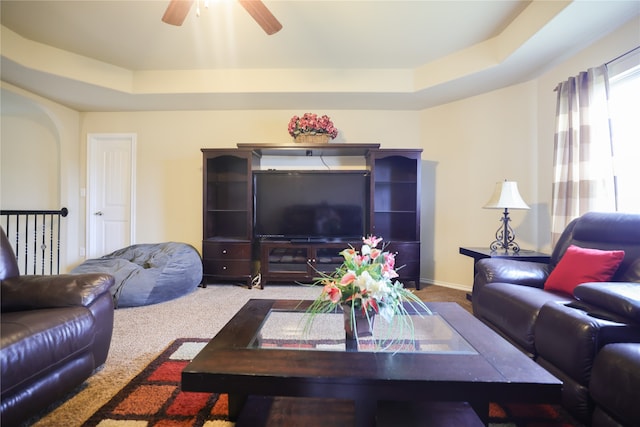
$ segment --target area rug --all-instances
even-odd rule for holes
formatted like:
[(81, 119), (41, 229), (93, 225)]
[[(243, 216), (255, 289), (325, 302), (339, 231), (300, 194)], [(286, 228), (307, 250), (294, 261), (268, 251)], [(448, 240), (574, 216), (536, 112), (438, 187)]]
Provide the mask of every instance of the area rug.
[[(226, 394), (182, 392), (180, 388), (181, 372), (189, 362), (206, 344), (208, 340), (185, 338), (176, 340), (128, 384), (84, 423), (83, 427), (231, 427), (235, 424), (228, 420), (228, 399)], [(559, 408), (551, 405), (500, 405), (492, 403), (490, 409), (490, 427), (574, 427), (579, 426)]]

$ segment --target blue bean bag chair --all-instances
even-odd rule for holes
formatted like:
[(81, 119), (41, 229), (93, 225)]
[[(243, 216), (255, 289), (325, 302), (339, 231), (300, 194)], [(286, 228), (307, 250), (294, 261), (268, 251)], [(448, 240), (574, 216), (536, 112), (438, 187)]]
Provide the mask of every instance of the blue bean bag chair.
[(116, 307), (131, 307), (149, 305), (174, 299), (192, 292), (202, 282), (202, 260), (197, 250), (193, 246), (183, 243), (167, 242), (155, 244), (138, 244), (121, 249), (97, 259), (90, 259), (73, 269), (70, 273), (86, 273), (93, 272), (110, 274), (115, 277), (115, 285), (110, 289)]

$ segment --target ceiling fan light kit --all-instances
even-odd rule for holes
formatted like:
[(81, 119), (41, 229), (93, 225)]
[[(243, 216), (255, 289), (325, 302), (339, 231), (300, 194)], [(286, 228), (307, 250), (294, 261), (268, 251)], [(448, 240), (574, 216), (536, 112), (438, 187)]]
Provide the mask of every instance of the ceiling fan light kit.
[[(282, 29), (282, 25), (268, 9), (261, 0), (237, 0), (240, 4), (253, 18), (268, 35), (274, 34)], [(161, 20), (169, 25), (181, 26), (190, 10), (195, 0), (171, 0)]]

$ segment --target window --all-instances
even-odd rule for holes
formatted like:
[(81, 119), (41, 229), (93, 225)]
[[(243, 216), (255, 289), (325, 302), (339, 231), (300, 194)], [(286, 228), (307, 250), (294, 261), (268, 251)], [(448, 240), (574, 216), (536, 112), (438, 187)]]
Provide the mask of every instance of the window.
[(610, 94), (609, 94), (612, 140), (613, 148), (617, 211), (640, 213), (640, 118), (639, 114), (640, 110), (640, 47), (631, 53), (608, 65)]

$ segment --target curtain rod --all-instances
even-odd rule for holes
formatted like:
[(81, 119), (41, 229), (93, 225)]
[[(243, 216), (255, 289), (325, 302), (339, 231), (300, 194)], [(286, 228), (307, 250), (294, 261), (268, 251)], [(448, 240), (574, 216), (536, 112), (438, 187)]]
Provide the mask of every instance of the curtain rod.
[[(604, 63), (603, 65), (607, 66), (617, 61), (634, 52), (635, 51), (640, 49), (640, 46), (638, 46), (616, 57), (609, 61)], [(553, 90), (556, 93), (560, 85), (559, 83)]]
[(637, 50), (640, 49), (640, 46), (638, 46), (624, 53), (605, 63), (604, 65), (609, 65), (619, 60)]

